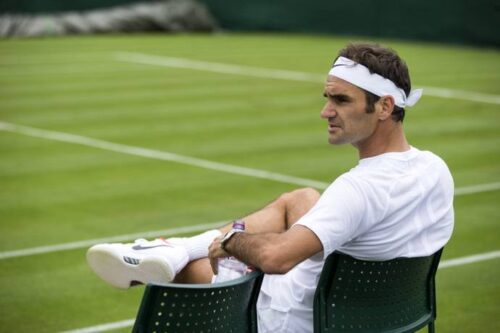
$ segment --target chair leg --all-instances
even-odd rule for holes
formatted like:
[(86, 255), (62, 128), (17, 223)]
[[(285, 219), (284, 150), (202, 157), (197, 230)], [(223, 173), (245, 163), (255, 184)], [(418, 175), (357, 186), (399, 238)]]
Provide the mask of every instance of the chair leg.
[(428, 328), (428, 332), (431, 333), (435, 333), (434, 321), (433, 323), (433, 321), (429, 323)]

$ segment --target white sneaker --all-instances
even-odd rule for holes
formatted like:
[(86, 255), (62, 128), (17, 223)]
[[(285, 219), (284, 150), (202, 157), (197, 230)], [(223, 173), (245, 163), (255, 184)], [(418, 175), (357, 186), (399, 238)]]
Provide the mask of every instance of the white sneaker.
[(108, 243), (92, 246), (87, 252), (87, 261), (93, 271), (101, 278), (108, 283), (118, 288), (127, 289), (131, 286), (138, 284), (157, 283), (167, 283), (172, 281), (177, 273), (188, 263), (188, 255), (185, 248), (162, 239), (157, 239), (150, 241), (140, 239), (128, 244), (116, 243), (108, 244)]

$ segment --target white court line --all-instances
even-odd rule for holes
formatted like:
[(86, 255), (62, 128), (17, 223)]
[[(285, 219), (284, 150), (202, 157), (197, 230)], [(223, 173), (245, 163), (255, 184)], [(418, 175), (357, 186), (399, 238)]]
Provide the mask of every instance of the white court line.
[[(491, 252), (474, 255), (441, 261), (438, 269), (442, 269), (451, 267), (464, 265), (489, 260), (495, 259), (500, 257), (500, 250)], [(93, 326), (89, 327), (72, 330), (61, 332), (62, 333), (97, 333), (109, 331), (121, 328), (133, 327), (135, 319), (126, 320)]]
[(487, 260), (495, 259), (500, 257), (500, 251), (494, 251), (490, 252), (474, 255), (447, 260), (440, 262), (439, 267), (439, 269), (442, 269), (450, 267), (459, 266), (467, 264), (474, 263)]
[(326, 75), (321, 75), (302, 72), (254, 67), (202, 61), (193, 60), (182, 58), (149, 55), (140, 53), (120, 52), (116, 52), (114, 58), (119, 61), (133, 63), (137, 63), (149, 65), (199, 70), (219, 73), (240, 75), (267, 78), (289, 80), (295, 81), (320, 83), (325, 79)]
[(202, 168), (234, 174), (275, 181), (290, 184), (313, 187), (323, 189), (329, 185), (328, 183), (302, 178), (256, 169), (231, 165), (167, 152), (115, 143), (107, 141), (66, 133), (40, 129), (3, 122), (0, 122), (0, 130), (2, 130), (29, 136), (76, 144), (137, 156), (179, 163)]
[(122, 242), (128, 241), (140, 238), (151, 238), (165, 236), (172, 236), (194, 232), (207, 230), (220, 227), (229, 222), (230, 221), (221, 221), (217, 222), (180, 227), (178, 227), (160, 230), (114, 236), (97, 239), (91, 239), (73, 242), (52, 245), (28, 248), (10, 251), (0, 252), (0, 260), (4, 259), (28, 256), (56, 252), (78, 249), (90, 247), (90, 246), (101, 243)]
[(493, 182), (495, 183), (490, 183), (474, 185), (464, 187), (456, 188), (455, 191), (455, 196), (465, 195), (470, 194), (485, 192), (491, 191), (495, 191), (500, 189), (500, 182)]
[[(181, 68), (229, 74), (266, 78), (309, 82), (320, 83), (325, 79), (326, 75), (321, 75), (303, 72), (265, 68), (211, 62), (164, 56), (157, 56), (140, 53), (126, 52), (116, 52), (114, 55), (115, 60), (124, 62), (137, 63), (148, 65), (152, 65), (177, 68)], [(462, 100), (495, 104), (500, 104), (500, 95), (487, 94), (476, 92), (451, 89), (436, 87), (424, 87), (424, 94), (435, 97), (457, 99)]]
[[(166, 160), (224, 172), (233, 173), (251, 177), (262, 178), (297, 185), (314, 187), (320, 189), (325, 188), (330, 184), (313, 180), (293, 177), (261, 170), (245, 168), (183, 156), (175, 154), (137, 147), (128, 146), (71, 134), (44, 130), (2, 122), (0, 122), (0, 130), (37, 137), (70, 143), (74, 143), (127, 154), (162, 160)], [(98, 239), (93, 239), (67, 243), (0, 252), (0, 260), (3, 259), (19, 257), (84, 248), (97, 243), (118, 242), (139, 238), (152, 237), (205, 230), (217, 224), (221, 225), (223, 221), (214, 223), (156, 231)], [(455, 196), (500, 190), (500, 182), (463, 187), (455, 189)]]
[(500, 96), (496, 95), (480, 93), (478, 92), (450, 89), (435, 87), (423, 87), (425, 96), (426, 94), (431, 96), (438, 97), (464, 100), (485, 103), (500, 104)]
[(98, 325), (85, 328), (83, 328), (72, 330), (61, 332), (62, 333), (97, 333), (110, 331), (122, 328), (126, 328), (131, 327), (135, 324), (135, 319), (130, 319), (126, 320)]

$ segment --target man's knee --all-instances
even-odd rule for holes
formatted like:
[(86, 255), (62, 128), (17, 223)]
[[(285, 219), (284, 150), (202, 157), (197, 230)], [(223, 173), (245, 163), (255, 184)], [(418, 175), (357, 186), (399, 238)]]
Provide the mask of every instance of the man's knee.
[(278, 197), (279, 198), (270, 205), (282, 208), (284, 215), (289, 217), (291, 213), (294, 215), (298, 214), (300, 215), (304, 214), (317, 202), (321, 195), (318, 191), (312, 188), (301, 188), (288, 192), (284, 193)]
[(311, 203), (315, 203), (319, 198), (321, 194), (315, 189), (314, 188), (306, 187), (307, 188), (302, 188), (294, 190), (288, 193), (290, 197), (290, 200), (297, 202)]
[(286, 228), (288, 229), (311, 209), (316, 203), (320, 197), (320, 193), (316, 190), (312, 188), (302, 188), (286, 193), (280, 198), (285, 208), (285, 214)]
[(281, 204), (285, 207), (285, 211), (289, 214), (292, 213), (301, 215), (306, 213), (318, 200), (321, 194), (316, 190), (312, 188), (300, 188), (284, 194), (280, 197)]

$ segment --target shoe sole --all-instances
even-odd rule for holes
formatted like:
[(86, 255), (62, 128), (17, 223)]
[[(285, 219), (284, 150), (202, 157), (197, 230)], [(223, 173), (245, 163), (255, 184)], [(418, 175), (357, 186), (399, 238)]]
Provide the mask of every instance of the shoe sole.
[(100, 244), (89, 249), (87, 253), (87, 261), (92, 270), (102, 279), (113, 286), (122, 289), (127, 289), (139, 282), (143, 284), (152, 283), (167, 283), (172, 281), (175, 276), (175, 273), (168, 263), (166, 259), (156, 256), (142, 258), (137, 265), (130, 264), (124, 261), (123, 256), (120, 251), (107, 244)]

